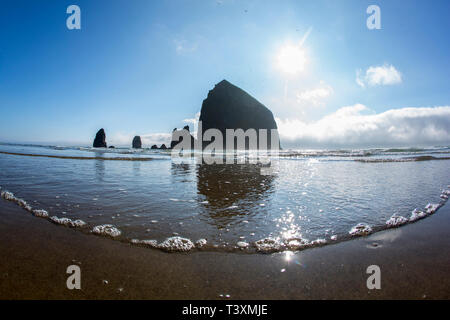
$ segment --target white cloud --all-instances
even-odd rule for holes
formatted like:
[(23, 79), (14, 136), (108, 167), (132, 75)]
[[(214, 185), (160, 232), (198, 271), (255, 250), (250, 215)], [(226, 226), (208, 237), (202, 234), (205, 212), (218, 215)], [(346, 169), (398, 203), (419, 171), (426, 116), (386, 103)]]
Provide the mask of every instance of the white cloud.
[(309, 90), (301, 91), (297, 93), (297, 101), (300, 105), (311, 106), (319, 106), (324, 105), (325, 99), (332, 95), (334, 91), (332, 87), (324, 82), (321, 81), (319, 86)]
[(276, 119), (278, 125), (282, 146), (287, 147), (354, 147), (399, 146), (450, 144), (450, 106), (426, 108), (411, 108), (393, 109), (377, 114), (373, 112), (364, 105), (358, 104), (341, 108), (317, 121), (311, 122), (306, 122), (296, 119)]
[(368, 86), (391, 85), (398, 84), (402, 82), (402, 76), (400, 72), (392, 65), (385, 64), (382, 66), (370, 66), (366, 71), (364, 75), (362, 75), (362, 70), (357, 70), (356, 81), (359, 86), (363, 87)]
[(197, 126), (200, 116), (200, 112), (197, 112), (194, 117), (195, 118), (192, 118), (184, 119), (183, 122), (188, 124), (192, 124), (193, 126)]

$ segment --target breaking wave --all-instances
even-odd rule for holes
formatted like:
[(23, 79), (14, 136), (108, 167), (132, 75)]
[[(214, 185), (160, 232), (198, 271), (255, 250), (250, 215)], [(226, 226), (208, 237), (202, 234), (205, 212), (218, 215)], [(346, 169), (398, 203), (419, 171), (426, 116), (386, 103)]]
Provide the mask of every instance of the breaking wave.
[[(171, 150), (169, 149), (164, 150), (147, 148), (137, 149), (127, 147), (107, 148), (97, 148), (82, 146), (59, 146), (45, 145), (0, 143), (0, 146), (5, 146), (7, 150), (0, 151), (5, 154), (12, 154), (21, 155), (59, 157), (59, 155), (43, 155), (40, 150), (49, 150), (62, 152), (66, 154), (73, 153), (78, 154), (72, 158), (76, 159), (80, 158), (85, 159), (98, 159), (98, 158), (110, 160), (128, 160), (132, 157), (120, 157), (120, 155), (133, 155), (132, 159), (143, 159), (142, 156), (149, 155), (156, 156), (156, 158), (170, 156)], [(348, 158), (385, 157), (416, 156), (435, 154), (441, 154), (443, 155), (450, 154), (450, 146), (437, 146), (426, 148), (409, 147), (403, 148), (381, 148), (359, 149), (284, 149), (279, 151), (278, 155), (283, 158), (296, 158), (315, 157), (322, 158), (327, 157)], [(36, 152), (32, 154), (27, 153), (15, 152), (23, 149), (23, 147), (29, 148), (33, 148)], [(259, 153), (255, 151), (239, 151), (238, 154), (254, 155)], [(103, 155), (91, 157), (79, 155), (86, 153), (92, 153)], [(119, 157), (104, 157), (105, 153), (107, 155), (119, 155)], [(202, 153), (194, 150), (191, 155), (197, 155)], [(71, 156), (62, 156), (65, 157), (71, 158)]]
[(393, 158), (385, 158), (365, 159), (355, 159), (355, 161), (359, 162), (370, 163), (374, 163), (393, 162), (407, 162), (422, 161), (443, 160), (450, 160), (450, 157), (444, 157), (424, 156), (416, 156), (414, 157)]

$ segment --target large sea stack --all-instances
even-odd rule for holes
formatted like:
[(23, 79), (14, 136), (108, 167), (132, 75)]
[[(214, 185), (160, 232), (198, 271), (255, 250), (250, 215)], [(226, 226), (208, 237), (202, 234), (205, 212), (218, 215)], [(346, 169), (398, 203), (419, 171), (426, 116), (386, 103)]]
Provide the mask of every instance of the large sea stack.
[(106, 148), (107, 146), (106, 139), (106, 135), (104, 130), (102, 127), (97, 133), (94, 140), (93, 145), (94, 148)]
[[(207, 98), (203, 101), (200, 118), (202, 129), (202, 135), (207, 130), (211, 128), (217, 129), (221, 131), (223, 136), (223, 147), (226, 148), (226, 129), (242, 129), (245, 131), (249, 129), (255, 129), (258, 134), (258, 129), (267, 129), (267, 148), (271, 150), (271, 133), (270, 129), (277, 129), (277, 125), (274, 119), (272, 112), (266, 107), (246, 92), (227, 81), (225, 79), (217, 84), (213, 89), (209, 91)], [(277, 135), (273, 145), (279, 147), (279, 140)], [(258, 138), (258, 149), (265, 147)], [(203, 141), (203, 148), (211, 142)], [(245, 148), (248, 149), (248, 141), (246, 141)], [(237, 145), (235, 140), (234, 144), (236, 149)]]
[(135, 136), (133, 139), (132, 144), (132, 148), (139, 149), (143, 148), (142, 147), (142, 143), (141, 138), (140, 136)]

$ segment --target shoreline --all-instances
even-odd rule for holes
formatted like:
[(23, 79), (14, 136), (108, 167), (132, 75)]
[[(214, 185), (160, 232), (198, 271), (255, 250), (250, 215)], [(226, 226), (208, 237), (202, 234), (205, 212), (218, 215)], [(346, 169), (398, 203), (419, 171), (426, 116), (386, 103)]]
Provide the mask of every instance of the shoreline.
[[(321, 247), (306, 249), (295, 253), (247, 254), (201, 251), (189, 253), (168, 253), (82, 233), (72, 229), (54, 225), (25, 213), (22, 208), (2, 200), (0, 204), (0, 254), (3, 258), (0, 267), (0, 299), (226, 299), (227, 294), (231, 299), (450, 299), (450, 281), (447, 276), (450, 259), (450, 244), (443, 241), (450, 235), (450, 207), (446, 204), (433, 215), (415, 223), (375, 233), (371, 235)], [(66, 267), (75, 263), (81, 267), (81, 290), (67, 290), (66, 285)], [(373, 263), (381, 267), (381, 290), (368, 290), (366, 286), (366, 268)]]
[[(268, 237), (250, 243), (244, 242), (240, 247), (239, 242), (235, 245), (230, 247), (208, 244), (206, 239), (199, 239), (195, 243), (190, 239), (177, 236), (168, 237), (160, 243), (156, 240), (143, 239), (124, 237), (121, 231), (113, 225), (107, 224), (92, 226), (80, 219), (60, 218), (56, 216), (50, 216), (46, 210), (38, 209), (33, 209), (26, 200), (17, 197), (6, 189), (1, 195), (0, 200), (8, 201), (17, 205), (25, 211), (32, 214), (34, 216), (64, 227), (68, 227), (88, 235), (102, 236), (115, 241), (151, 249), (156, 249), (171, 253), (178, 252), (191, 252), (200, 251), (230, 253), (255, 254), (261, 254), (280, 253), (288, 251), (298, 252), (312, 248), (316, 248), (348, 241), (357, 238), (372, 235), (376, 233), (416, 222), (436, 213), (446, 203), (448, 198), (442, 199), (443, 196), (447, 197), (450, 191), (446, 189), (446, 193), (441, 194), (441, 201), (437, 204), (428, 204), (423, 211), (413, 211), (409, 219), (402, 216), (393, 215), (384, 226), (376, 226), (372, 227), (363, 223), (360, 223), (352, 228), (349, 234), (339, 235), (334, 235), (328, 240), (321, 238), (311, 241), (304, 239), (300, 239), (294, 238), (272, 243), (266, 243), (265, 240), (272, 240)], [(184, 240), (186, 244), (178, 243), (166, 243), (167, 241), (175, 239)], [(101, 230), (106, 226), (111, 229), (106, 230)], [(362, 230), (357, 230), (360, 225)]]
[(104, 157), (90, 157), (72, 156), (68, 156), (48, 155), (34, 154), (16, 153), (10, 152), (0, 151), (0, 154), (19, 156), (29, 157), (50, 158), (60, 159), (79, 160), (102, 160), (125, 161), (146, 161), (159, 160), (156, 158), (148, 158), (141, 157), (137, 158), (129, 157), (112, 157), (108, 158)]

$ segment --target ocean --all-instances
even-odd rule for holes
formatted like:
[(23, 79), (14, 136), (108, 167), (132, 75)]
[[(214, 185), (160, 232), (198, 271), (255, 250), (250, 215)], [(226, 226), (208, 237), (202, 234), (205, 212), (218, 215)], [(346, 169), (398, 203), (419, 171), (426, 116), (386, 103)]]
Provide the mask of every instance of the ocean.
[(122, 148), (110, 149), (95, 149), (87, 147), (44, 146), (36, 145), (0, 144), (0, 184), (3, 201), (12, 201), (24, 208), (24, 212), (57, 224), (136, 245), (176, 252), (210, 250), (243, 253), (264, 253), (291, 250), (300, 250), (315, 246), (322, 246), (414, 222), (438, 212), (450, 194), (450, 147), (340, 150), (283, 150), (278, 157), (271, 157), (269, 166), (249, 161), (255, 154), (241, 153), (235, 157), (243, 163), (225, 164), (205, 164), (198, 153), (181, 159), (172, 157), (170, 151)]

